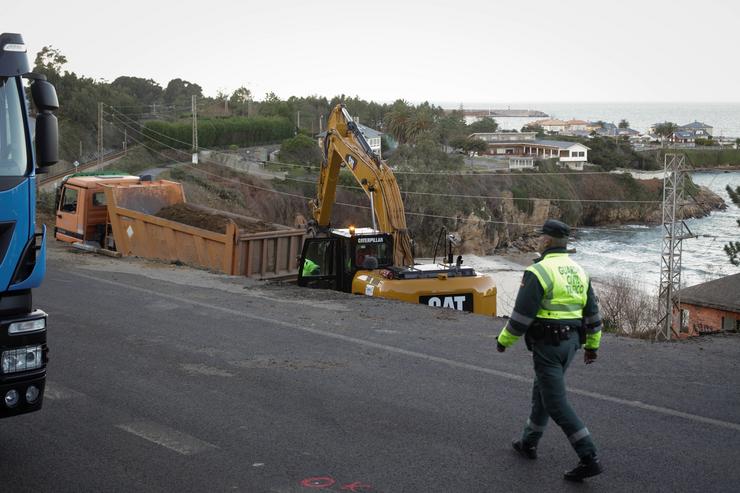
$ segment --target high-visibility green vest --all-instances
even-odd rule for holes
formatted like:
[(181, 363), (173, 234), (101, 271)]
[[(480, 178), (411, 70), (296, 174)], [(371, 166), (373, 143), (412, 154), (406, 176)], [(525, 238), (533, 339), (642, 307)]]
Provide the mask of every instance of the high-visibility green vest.
[(543, 260), (530, 266), (526, 270), (534, 274), (539, 281), (544, 291), (544, 295), (536, 316), (538, 319), (571, 320), (582, 318), (583, 309), (586, 304), (589, 281), (589, 277), (582, 267), (569, 258), (568, 253), (552, 253), (546, 255)]
[(304, 261), (302, 269), (302, 276), (306, 277), (307, 276), (315, 275), (314, 270), (318, 270), (319, 266), (314, 262), (311, 260), (306, 258)]

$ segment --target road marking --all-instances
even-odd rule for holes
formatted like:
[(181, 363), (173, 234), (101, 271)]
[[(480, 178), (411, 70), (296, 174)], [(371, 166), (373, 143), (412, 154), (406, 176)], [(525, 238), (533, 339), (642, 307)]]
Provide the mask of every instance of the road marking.
[(192, 455), (206, 450), (218, 448), (217, 446), (178, 431), (159, 424), (147, 421), (116, 425), (116, 427), (151, 442), (184, 455)]
[(83, 396), (85, 395), (82, 393), (63, 386), (55, 382), (47, 379), (44, 390), (44, 398), (52, 400), (66, 400)]
[[(143, 293), (231, 314), (242, 318), (246, 318), (342, 341), (441, 364), (451, 367), (477, 372), (532, 385), (533, 379), (524, 376), (418, 352), (317, 329), (237, 310), (188, 299), (116, 281), (108, 280), (75, 272), (69, 272), (69, 274), (94, 281), (125, 288)], [(733, 430), (740, 431), (740, 424), (716, 419), (632, 400), (625, 399), (591, 391), (568, 387), (571, 392), (580, 395), (603, 401), (614, 403), (663, 415), (671, 416)]]
[(209, 366), (204, 364), (180, 364), (180, 369), (192, 375), (216, 376), (221, 377), (233, 377), (235, 374), (218, 368)]

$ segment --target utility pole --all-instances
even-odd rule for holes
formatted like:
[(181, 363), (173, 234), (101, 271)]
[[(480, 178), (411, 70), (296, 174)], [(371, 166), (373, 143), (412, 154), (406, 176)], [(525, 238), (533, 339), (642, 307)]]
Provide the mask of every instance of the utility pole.
[[(673, 333), (680, 332), (683, 319), (680, 304), (682, 240), (695, 237), (688, 228), (684, 221), (677, 219), (677, 208), (683, 203), (683, 188), (685, 155), (666, 154), (664, 158), (664, 177), (662, 217), (663, 231), (661, 269), (661, 273), (659, 289), (659, 300), (658, 323), (656, 334), (656, 340), (670, 340)], [(678, 311), (678, 317), (679, 323), (678, 332), (673, 329), (673, 312), (674, 306)]]
[(192, 126), (192, 164), (198, 164), (198, 135), (197, 112), (197, 100), (195, 95), (191, 95)]
[(78, 159), (81, 163), (82, 161), (82, 155), (83, 149), (82, 140), (80, 140), (79, 143), (79, 150)]
[(127, 153), (127, 130), (128, 129), (124, 128), (124, 132), (123, 149), (124, 155), (128, 154)]
[(103, 160), (103, 146), (104, 142), (103, 129), (103, 103), (99, 101), (98, 106), (98, 133), (97, 137), (98, 165), (102, 164)]
[(297, 125), (296, 125), (298, 130), (300, 130), (300, 111), (297, 111)]

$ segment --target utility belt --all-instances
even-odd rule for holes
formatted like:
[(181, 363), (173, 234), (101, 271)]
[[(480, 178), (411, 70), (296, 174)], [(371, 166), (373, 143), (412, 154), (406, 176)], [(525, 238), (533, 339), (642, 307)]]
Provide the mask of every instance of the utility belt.
[(542, 343), (553, 346), (559, 346), (561, 342), (569, 339), (573, 333), (577, 333), (579, 338), (579, 345), (585, 344), (586, 333), (584, 324), (578, 326), (553, 323), (548, 323), (536, 320), (530, 327), (525, 334), (525, 341), (528, 350), (532, 351), (532, 345), (536, 343)]

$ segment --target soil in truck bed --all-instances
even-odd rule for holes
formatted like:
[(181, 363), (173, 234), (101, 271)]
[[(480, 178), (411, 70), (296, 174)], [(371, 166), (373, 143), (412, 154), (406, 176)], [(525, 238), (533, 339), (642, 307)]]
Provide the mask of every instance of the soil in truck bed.
[(219, 233), (225, 233), (227, 225), (230, 219), (234, 221), (241, 232), (248, 233), (254, 233), (268, 231), (275, 229), (271, 224), (261, 221), (252, 221), (247, 218), (242, 218), (231, 216), (221, 215), (217, 213), (206, 211), (186, 203), (181, 203), (166, 207), (157, 212), (156, 216), (162, 218)]

